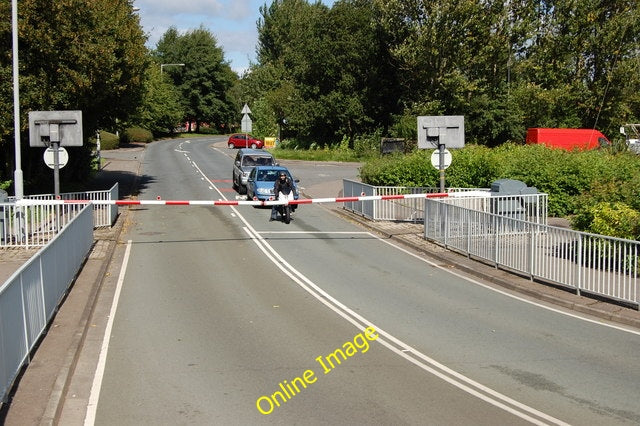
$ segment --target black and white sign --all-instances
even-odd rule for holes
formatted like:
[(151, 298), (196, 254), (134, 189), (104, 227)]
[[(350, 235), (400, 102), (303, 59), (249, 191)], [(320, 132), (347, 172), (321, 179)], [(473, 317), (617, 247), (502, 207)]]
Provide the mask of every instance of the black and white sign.
[[(43, 158), (45, 163), (49, 168), (53, 169), (55, 168), (54, 153), (54, 148), (47, 148), (44, 152)], [(59, 168), (63, 168), (67, 163), (69, 158), (67, 150), (63, 147), (58, 147), (58, 156)]]

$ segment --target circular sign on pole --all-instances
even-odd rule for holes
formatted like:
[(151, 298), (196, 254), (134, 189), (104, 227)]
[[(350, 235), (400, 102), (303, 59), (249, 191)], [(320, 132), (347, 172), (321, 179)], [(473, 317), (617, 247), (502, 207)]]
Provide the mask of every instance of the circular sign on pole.
[[(45, 163), (49, 168), (53, 169), (55, 168), (54, 155), (54, 149), (50, 147), (44, 151), (43, 158)], [(67, 150), (63, 147), (58, 147), (58, 157), (59, 163), (58, 167), (60, 168), (64, 167), (67, 163), (69, 158)]]
[[(440, 151), (435, 149), (431, 156), (431, 163), (435, 168), (439, 170), (440, 168)], [(444, 162), (443, 167), (444, 169), (448, 168), (451, 164), (452, 160), (452, 156), (450, 152), (446, 148), (444, 151)]]

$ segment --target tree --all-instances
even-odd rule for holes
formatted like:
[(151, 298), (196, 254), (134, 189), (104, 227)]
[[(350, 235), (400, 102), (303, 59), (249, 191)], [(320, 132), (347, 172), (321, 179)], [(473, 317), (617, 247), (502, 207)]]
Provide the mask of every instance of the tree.
[[(21, 0), (19, 4), (19, 44), (22, 141), (28, 140), (26, 133), (28, 112), (34, 110), (83, 110), (84, 137), (92, 136), (97, 128), (110, 128), (119, 120), (126, 120), (139, 104), (142, 92), (144, 71), (147, 65), (145, 42), (146, 38), (129, 0)], [(3, 77), (11, 75), (11, 53), (10, 2), (1, 2), (0, 54), (0, 105), (12, 105), (12, 79)], [(40, 152), (25, 147), (22, 157), (26, 189), (35, 187), (46, 175)], [(61, 181), (83, 181), (89, 171), (88, 147), (70, 152), (70, 164), (61, 171)], [(2, 152), (12, 154), (12, 145), (7, 137), (12, 132), (13, 124), (5, 113), (13, 108), (3, 109), (0, 124), (0, 135), (2, 139)], [(6, 178), (12, 168), (5, 157), (0, 169), (0, 174)]]
[(197, 132), (201, 124), (205, 123), (222, 128), (232, 121), (234, 116), (233, 105), (230, 95), (230, 90), (237, 77), (224, 57), (224, 52), (217, 45), (216, 38), (202, 26), (196, 30), (192, 30), (180, 35), (175, 27), (170, 28), (162, 37), (158, 43), (154, 53), (159, 63), (185, 63), (184, 67), (172, 67), (165, 70), (179, 89), (182, 97), (182, 103), (186, 119), (196, 121)]
[(151, 131), (155, 134), (171, 133), (177, 126), (185, 116), (180, 99), (180, 93), (170, 80), (161, 73), (160, 64), (155, 64), (147, 69), (144, 87), (143, 101), (133, 120), (137, 124)]
[[(259, 63), (245, 79), (255, 81), (249, 85), (260, 87), (260, 92), (279, 120), (287, 117), (287, 131), (300, 139), (320, 141), (324, 143), (338, 142), (344, 135), (352, 140), (355, 135), (389, 125), (391, 113), (398, 111), (396, 74), (387, 51), (384, 35), (375, 22), (376, 11), (369, 0), (354, 0), (338, 2), (330, 9), (319, 3), (310, 4), (303, 0), (280, 0), (261, 7), (261, 19), (258, 23), (259, 40), (257, 53)], [(266, 74), (258, 71), (263, 68), (271, 70)], [(262, 84), (254, 82), (264, 78)]]
[(465, 116), (467, 141), (491, 145), (496, 145), (509, 140), (522, 141), (526, 127), (597, 127), (613, 135), (619, 125), (639, 116), (640, 78), (638, 67), (640, 11), (635, 0), (600, 1), (548, 0), (487, 1), (475, 0), (443, 0), (435, 2), (423, 0), (373, 0), (380, 10), (380, 21), (390, 40), (389, 48), (401, 71), (404, 100), (410, 113), (423, 115), (460, 114)]
[[(538, 7), (535, 33), (531, 34), (530, 44), (525, 56), (518, 66), (519, 78), (533, 89), (526, 91), (539, 104), (556, 106), (533, 117), (537, 122), (528, 119), (528, 125), (565, 125), (590, 128), (596, 127), (611, 135), (617, 134), (618, 127), (628, 121), (640, 118), (639, 102), (640, 98), (640, 64), (638, 56), (640, 52), (640, 11), (636, 0), (614, 0), (610, 1), (588, 0), (578, 2), (567, 0), (556, 0), (541, 3)], [(556, 94), (561, 96), (555, 101), (543, 98), (555, 98)]]

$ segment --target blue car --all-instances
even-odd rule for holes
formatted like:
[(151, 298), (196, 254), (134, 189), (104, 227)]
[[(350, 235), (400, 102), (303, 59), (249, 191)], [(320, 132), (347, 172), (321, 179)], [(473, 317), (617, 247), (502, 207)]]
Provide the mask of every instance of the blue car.
[(250, 172), (247, 183), (247, 198), (250, 199), (264, 201), (272, 199), (275, 199), (273, 190), (275, 182), (278, 178), (281, 171), (284, 171), (292, 182), (294, 189), (294, 199), (299, 199), (299, 191), (297, 185), (298, 179), (294, 179), (289, 171), (286, 167), (278, 166), (257, 166)]

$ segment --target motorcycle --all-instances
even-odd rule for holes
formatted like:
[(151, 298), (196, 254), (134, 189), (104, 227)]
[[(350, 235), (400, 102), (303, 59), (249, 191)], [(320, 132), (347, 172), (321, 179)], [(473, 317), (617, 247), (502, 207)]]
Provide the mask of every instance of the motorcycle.
[[(287, 224), (289, 224), (291, 219), (291, 214), (295, 209), (298, 205), (287, 204), (282, 205), (277, 205), (276, 208), (280, 214), (283, 220)], [(294, 194), (292, 190), (287, 194), (286, 194), (279, 190), (278, 200), (286, 200), (290, 202), (294, 200)]]

